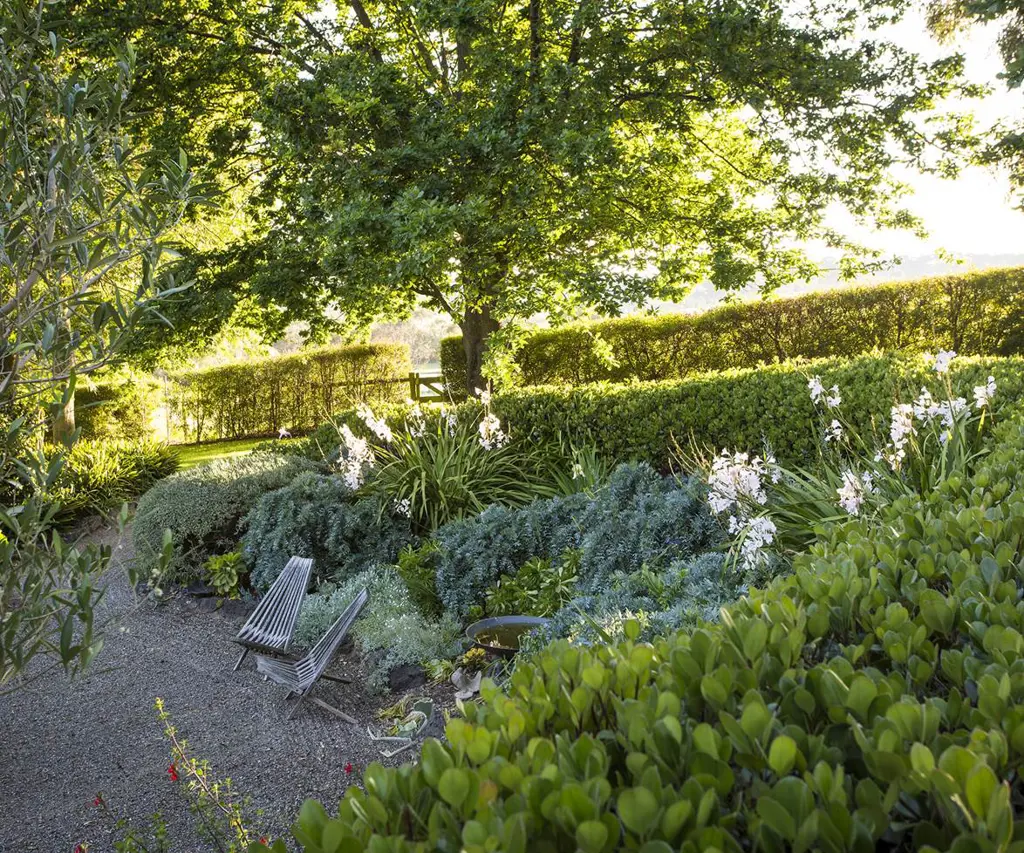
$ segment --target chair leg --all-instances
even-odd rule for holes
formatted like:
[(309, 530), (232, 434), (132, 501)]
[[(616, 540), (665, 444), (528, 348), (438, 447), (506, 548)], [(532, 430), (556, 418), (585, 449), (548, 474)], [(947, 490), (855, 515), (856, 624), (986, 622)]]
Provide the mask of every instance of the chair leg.
[(245, 648), (234, 666), (232, 671), (237, 671), (248, 654), (250, 649)]
[(344, 712), (317, 697), (309, 696), (310, 701), (327, 711), (353, 725), (359, 726), (358, 721)]
[(294, 716), (296, 712), (303, 702), (306, 697), (303, 695), (299, 695), (297, 701), (296, 701), (286, 719), (291, 720)]

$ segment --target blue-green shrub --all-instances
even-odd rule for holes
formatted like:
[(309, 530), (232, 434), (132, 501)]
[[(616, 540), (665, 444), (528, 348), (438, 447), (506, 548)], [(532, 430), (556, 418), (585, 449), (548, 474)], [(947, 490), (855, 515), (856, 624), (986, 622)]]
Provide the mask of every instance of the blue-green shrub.
[(239, 523), (263, 494), (286, 485), (301, 473), (317, 469), (317, 464), (305, 458), (266, 453), (254, 453), (236, 458), (219, 460), (179, 472), (161, 481), (143, 495), (138, 504), (132, 531), (132, 538), (137, 558), (144, 568), (154, 564), (161, 554), (165, 528), (172, 531), (173, 557), (170, 565), (171, 581), (197, 578), (202, 565), (209, 556), (234, 549), (239, 536)]
[(494, 505), (476, 517), (440, 527), (436, 537), (441, 547), (437, 576), (438, 594), (449, 612), (463, 617), (472, 607), (483, 603), (484, 594), (504, 574), (514, 574), (527, 560), (536, 557), (558, 560), (570, 548), (582, 549), (577, 585), (581, 594), (591, 594), (603, 588), (615, 572), (632, 573), (645, 564), (665, 564), (678, 557), (697, 554), (717, 545), (722, 539), (721, 525), (711, 517), (699, 484), (662, 477), (647, 464), (627, 464), (615, 469), (606, 487), (592, 495), (582, 494), (536, 501), (516, 510)]
[(358, 499), (338, 476), (310, 472), (299, 475), (287, 486), (262, 495), (244, 521), (243, 551), (252, 571), (253, 586), (259, 590), (268, 589), (292, 555), (312, 557), (314, 561), (314, 576), (319, 582), (327, 578), (340, 583), (376, 563), (390, 563), (396, 559), (401, 548), (413, 540), (408, 519), (391, 515), (377, 497)]

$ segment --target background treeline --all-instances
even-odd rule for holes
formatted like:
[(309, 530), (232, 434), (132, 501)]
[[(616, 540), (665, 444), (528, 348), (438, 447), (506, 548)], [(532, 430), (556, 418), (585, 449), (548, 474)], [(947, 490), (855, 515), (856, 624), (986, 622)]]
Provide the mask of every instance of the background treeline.
[(169, 374), (164, 383), (149, 377), (98, 385), (80, 392), (78, 421), (84, 436), (92, 438), (140, 438), (151, 434), (155, 425), (166, 429), (170, 440), (190, 442), (275, 435), (282, 427), (294, 433), (307, 432), (323, 422), (328, 414), (361, 401), (403, 400), (408, 394), (407, 377), (411, 367), (407, 345), (382, 343), (311, 350), (288, 356), (254, 360), (227, 366)]
[[(923, 352), (944, 348), (963, 354), (1011, 354), (1024, 351), (1024, 268), (1006, 268), (816, 293), (799, 297), (723, 306), (698, 315), (636, 316), (538, 331), (528, 337), (516, 357), (521, 385), (559, 384), (576, 385), (599, 381), (652, 381), (686, 377), (694, 374), (783, 362), (791, 358), (850, 357), (873, 351)], [(461, 337), (444, 339), (441, 350), (442, 369), (450, 390), (466, 388)]]

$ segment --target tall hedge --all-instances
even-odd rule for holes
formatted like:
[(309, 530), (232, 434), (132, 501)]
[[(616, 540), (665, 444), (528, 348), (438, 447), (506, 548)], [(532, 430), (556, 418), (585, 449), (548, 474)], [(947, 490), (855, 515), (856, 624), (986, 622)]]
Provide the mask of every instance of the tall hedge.
[[(701, 314), (622, 318), (534, 332), (516, 356), (524, 385), (575, 384), (598, 381), (651, 381), (689, 376), (696, 373), (776, 363), (794, 358), (849, 357), (877, 350), (913, 353), (945, 348), (964, 354), (1011, 354), (1024, 351), (1024, 268), (1007, 268), (811, 294), (799, 297), (724, 306)], [(442, 348), (442, 367), (447, 381), (457, 382), (461, 349), (459, 338), (448, 338)]]
[(170, 407), (177, 427), (191, 440), (270, 436), (285, 428), (295, 433), (308, 431), (323, 421), (327, 414), (360, 401), (380, 402), (404, 399), (408, 393), (404, 380), (411, 369), (408, 345), (382, 343), (319, 349), (282, 357), (254, 360), (240, 364), (172, 375)]
[[(664, 467), (671, 461), (674, 440), (685, 447), (692, 440), (712, 448), (759, 449), (764, 441), (770, 443), (780, 461), (796, 463), (815, 455), (815, 412), (806, 387), (809, 375), (820, 374), (825, 386), (840, 385), (843, 413), (863, 434), (874, 429), (887, 438), (891, 407), (898, 395), (905, 402), (917, 394), (931, 372), (921, 357), (890, 353), (847, 360), (831, 359), (791, 362), (754, 369), (732, 370), (670, 381), (621, 384), (595, 383), (578, 386), (546, 386), (518, 389), (495, 396), (494, 409), (516, 438), (556, 445), (563, 439), (593, 444), (606, 455), (621, 461), (639, 459)], [(1019, 396), (1024, 388), (1024, 360), (1018, 358), (976, 357), (954, 360), (951, 374), (957, 391), (970, 401), (972, 388), (994, 374), (999, 387), (996, 400), (998, 406)]]

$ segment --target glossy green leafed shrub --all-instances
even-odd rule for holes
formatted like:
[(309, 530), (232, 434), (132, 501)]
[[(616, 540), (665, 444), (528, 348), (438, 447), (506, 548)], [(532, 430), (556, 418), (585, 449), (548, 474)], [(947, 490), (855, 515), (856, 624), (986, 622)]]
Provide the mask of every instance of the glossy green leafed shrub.
[(350, 788), (333, 818), (314, 802), (305, 804), (293, 831), (305, 853), (348, 851), (614, 851), (860, 851), (893, 850), (1018, 851), (1024, 848), (1024, 826), (1016, 821), (1024, 762), (1024, 563), (1024, 429), (1018, 420), (999, 427), (1000, 442), (969, 479), (950, 483), (920, 499), (901, 498), (874, 525), (856, 520), (828, 529), (810, 552), (796, 559), (793, 573), (727, 609), (719, 623), (645, 643), (633, 641), (583, 648), (560, 641), (517, 667), (505, 692), (486, 682), (480, 704), (470, 703), (446, 728), (448, 743), (426, 740), (418, 761), (391, 770), (373, 764), (364, 772), (364, 788)]
[[(726, 305), (696, 315), (634, 316), (536, 331), (529, 335), (515, 356), (520, 380), (525, 385), (556, 384), (576, 385), (597, 381), (651, 381), (682, 378), (700, 373), (770, 364), (796, 358), (851, 357), (875, 351), (913, 353), (951, 349), (963, 354), (1008, 355), (1024, 351), (1024, 268), (1006, 268), (814, 293), (797, 297)], [(465, 359), (460, 336), (442, 341), (441, 362), (446, 384), (465, 389)]]
[(268, 453), (253, 454), (231, 459), (223, 459), (182, 471), (162, 481), (143, 495), (139, 502), (132, 530), (132, 537), (136, 555), (142, 567), (147, 568), (157, 561), (162, 551), (165, 528), (172, 531), (173, 557), (170, 564), (171, 580), (185, 580), (197, 577), (203, 562), (212, 554), (223, 553), (234, 548), (240, 534), (239, 523), (265, 493), (285, 486), (301, 473), (318, 469), (317, 464), (308, 459)]
[[(876, 431), (883, 439), (888, 432), (891, 407), (898, 397), (913, 399), (931, 373), (920, 356), (867, 356), (855, 359), (792, 362), (755, 369), (706, 374), (683, 380), (613, 385), (594, 384), (577, 387), (537, 387), (497, 394), (493, 407), (514, 436), (540, 444), (555, 445), (566, 438), (584, 444), (592, 444), (606, 456), (622, 460), (643, 459), (657, 466), (667, 466), (673, 457), (675, 441), (685, 447), (691, 439), (714, 452), (725, 447), (756, 452), (768, 441), (781, 463), (798, 463), (816, 457), (819, 439), (814, 408), (807, 391), (808, 376), (819, 373), (826, 388), (837, 383), (842, 390), (843, 406), (850, 422), (866, 440)], [(977, 357), (955, 360), (951, 373), (955, 390), (971, 400), (971, 389), (993, 374), (998, 382), (997, 407), (1019, 395), (1024, 385), (1024, 358)]]

